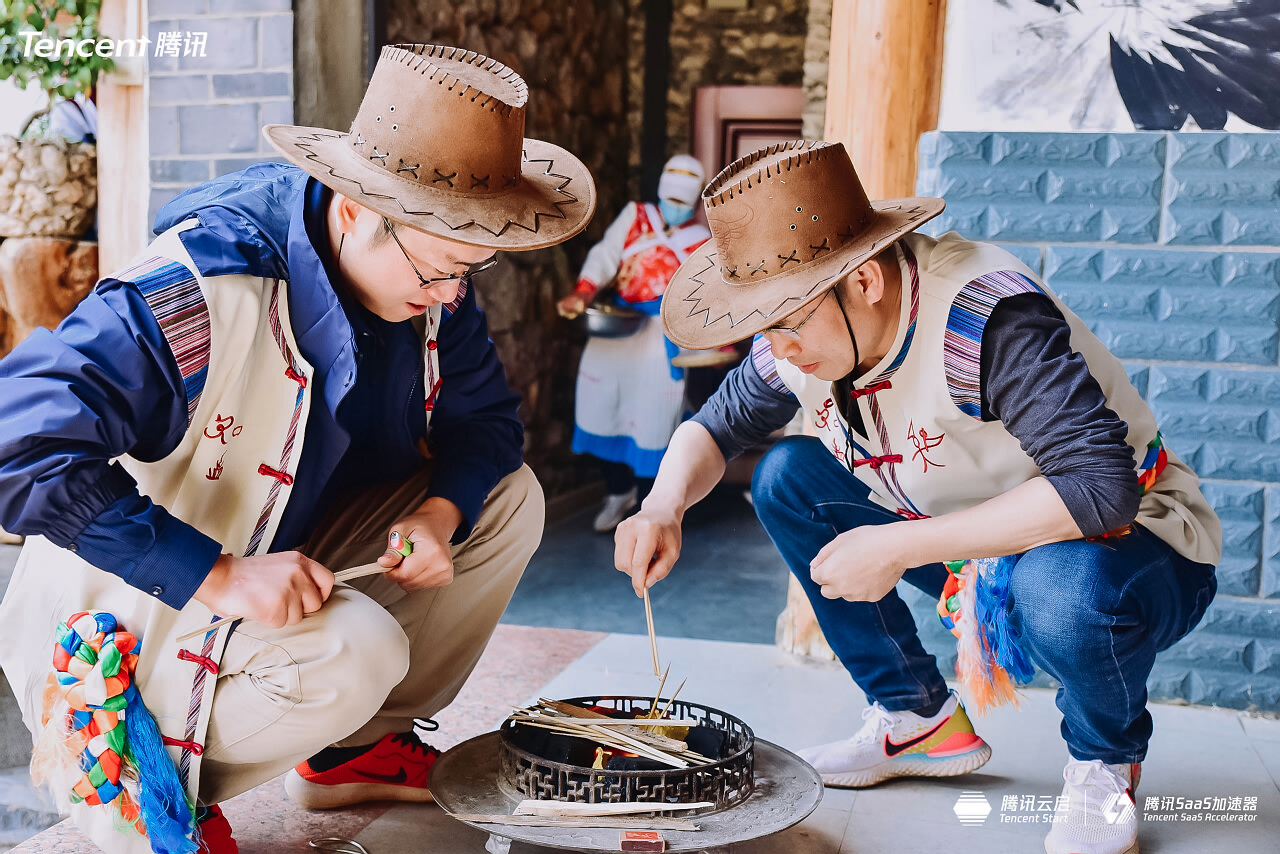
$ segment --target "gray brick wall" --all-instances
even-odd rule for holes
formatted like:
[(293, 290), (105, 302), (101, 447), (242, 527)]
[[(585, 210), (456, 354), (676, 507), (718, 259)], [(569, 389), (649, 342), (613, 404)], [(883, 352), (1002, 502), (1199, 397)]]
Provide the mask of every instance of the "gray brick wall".
[[(290, 0), (150, 0), (149, 27), (152, 53), (149, 69), (150, 171), (151, 186), (149, 220), (153, 220), (159, 208), (185, 188), (263, 160), (280, 160), (261, 135), (263, 124), (293, 121), (293, 16)], [(154, 55), (162, 33), (205, 34), (204, 55)]]
[[(1218, 571), (1219, 594), (1199, 628), (1159, 657), (1148, 687), (1153, 698), (1280, 713), (1280, 186), (1274, 164), (1280, 161), (1280, 133), (1007, 134), (942, 132), (925, 135), (920, 145), (919, 193), (946, 198), (948, 209), (927, 230), (935, 235), (950, 230), (1005, 246), (1035, 270), (1122, 360), (1153, 410), (1168, 444), (1201, 475), (1204, 492), (1222, 518), (1225, 554)], [(938, 653), (951, 647), (940, 627), (929, 627), (925, 641)], [(923, 616), (932, 604), (915, 601)]]

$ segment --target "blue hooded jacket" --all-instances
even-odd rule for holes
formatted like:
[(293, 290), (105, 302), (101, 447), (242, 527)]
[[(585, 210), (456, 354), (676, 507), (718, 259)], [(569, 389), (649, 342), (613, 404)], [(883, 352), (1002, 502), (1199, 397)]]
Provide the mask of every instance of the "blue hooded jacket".
[[(464, 515), (453, 542), (465, 540), (492, 486), (522, 463), (523, 428), (518, 416), (519, 397), (510, 390), (473, 289), (466, 286), (446, 309), (437, 341), (442, 380), (427, 434), (424, 401), (422, 343), (412, 324), (381, 321), (333, 283), (336, 272), (323, 220), (332, 192), (293, 165), (261, 164), (188, 190), (159, 211), (156, 234), (195, 216), (200, 223), (180, 236), (200, 273), (216, 288), (218, 275), (243, 274), (288, 280), (291, 325), (303, 356), (315, 369), (311, 410), (293, 490), (269, 551), (291, 550), (304, 542), (339, 495), (382, 482), (402, 480), (423, 464), (419, 440), (426, 439), (434, 465), (428, 495), (449, 499)], [(161, 460), (176, 447), (187, 429), (186, 391), (174, 357), (146, 300), (133, 283), (106, 277), (55, 331), (39, 329), (0, 362), (0, 525), (17, 534), (40, 534), (178, 609), (191, 598), (222, 551), (222, 546), (139, 494), (133, 478), (110, 459), (127, 454), (145, 462)]]

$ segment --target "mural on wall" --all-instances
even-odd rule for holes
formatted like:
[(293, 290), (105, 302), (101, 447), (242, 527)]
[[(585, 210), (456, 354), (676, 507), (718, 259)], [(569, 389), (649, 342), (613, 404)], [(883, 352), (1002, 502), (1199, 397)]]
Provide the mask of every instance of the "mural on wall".
[(1280, 130), (1280, 0), (950, 0), (948, 12), (940, 127), (949, 130), (1119, 131), (1144, 130)]

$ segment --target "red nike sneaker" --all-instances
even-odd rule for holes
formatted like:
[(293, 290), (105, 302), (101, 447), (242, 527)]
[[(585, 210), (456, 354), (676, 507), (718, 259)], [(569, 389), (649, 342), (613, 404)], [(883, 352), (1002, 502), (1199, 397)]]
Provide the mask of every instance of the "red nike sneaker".
[(198, 827), (200, 843), (199, 848), (199, 854), (239, 854), (238, 846), (233, 837), (230, 825), (219, 806), (217, 804), (207, 807), (205, 816), (199, 821)]
[(428, 787), (428, 775), (440, 752), (424, 742), (416, 729), (410, 732), (388, 734), (374, 745), (348, 748), (328, 748), (295, 767), (285, 778), (287, 794), (298, 804), (309, 809), (329, 809), (368, 801), (385, 800), (428, 802), (433, 800)]

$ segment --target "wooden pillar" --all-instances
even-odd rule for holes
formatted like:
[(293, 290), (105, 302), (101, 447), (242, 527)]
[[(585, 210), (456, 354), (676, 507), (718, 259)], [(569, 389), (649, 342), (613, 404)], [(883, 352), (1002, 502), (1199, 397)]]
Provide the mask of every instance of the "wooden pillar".
[[(122, 268), (134, 255), (145, 247), (150, 236), (148, 209), (150, 186), (149, 157), (149, 125), (144, 83), (148, 56), (117, 59), (117, 72), (100, 77), (97, 95), (99, 122), (97, 137), (99, 264), (103, 275)], [(104, 34), (116, 39), (138, 39), (148, 35), (143, 0), (105, 0), (101, 12), (101, 29)]]
[(832, 15), (825, 140), (844, 142), (871, 200), (914, 195), (919, 137), (924, 132), (936, 128), (940, 97), (946, 0), (835, 0)]

